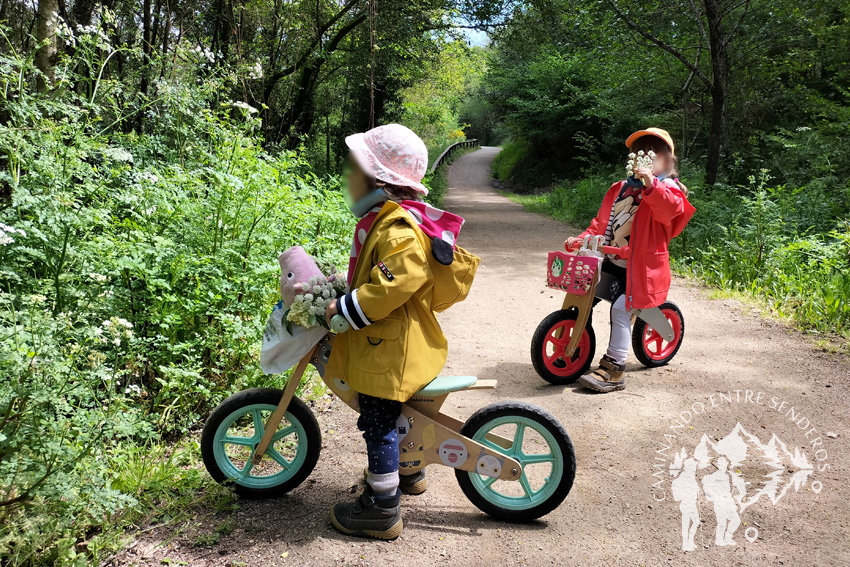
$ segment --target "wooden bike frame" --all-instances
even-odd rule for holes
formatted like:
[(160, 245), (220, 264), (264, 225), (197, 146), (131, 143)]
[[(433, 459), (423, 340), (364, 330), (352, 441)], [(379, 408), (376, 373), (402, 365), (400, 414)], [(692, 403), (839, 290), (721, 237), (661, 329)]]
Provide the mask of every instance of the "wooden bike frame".
[[(412, 474), (430, 464), (438, 464), (503, 480), (518, 481), (523, 471), (520, 462), (512, 456), (520, 447), (513, 447), (513, 440), (489, 432), (484, 438), (488, 443), (505, 450), (501, 451), (459, 434), (463, 422), (442, 412), (441, 407), (448, 397), (447, 393), (434, 397), (421, 397), (415, 396), (403, 404), (397, 427), (399, 435), (400, 467), (405, 474)], [(310, 363), (314, 364), (328, 388), (353, 410), (358, 411), (358, 396), (343, 379), (324, 376), (324, 366), (328, 359), (335, 335), (329, 334), (309, 353), (298, 363), (285, 387), (279, 404), (265, 424), (264, 435), (251, 456), (251, 462), (255, 465), (260, 463)], [(496, 388), (496, 380), (481, 380), (470, 386), (467, 390)]]

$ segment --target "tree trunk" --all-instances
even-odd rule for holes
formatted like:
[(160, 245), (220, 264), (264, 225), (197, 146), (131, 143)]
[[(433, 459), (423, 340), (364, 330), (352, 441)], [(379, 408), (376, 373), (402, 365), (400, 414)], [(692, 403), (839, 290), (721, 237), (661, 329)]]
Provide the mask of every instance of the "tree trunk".
[(75, 0), (71, 12), (71, 16), (73, 19), (74, 23), (84, 26), (90, 25), (94, 9), (96, 4), (96, 0)]
[(712, 84), (710, 89), (712, 108), (709, 136), (705, 180), (708, 185), (716, 183), (720, 163), (721, 151), (725, 133), (725, 124), (728, 72), (728, 54), (721, 27), (722, 13), (721, 0), (704, 0), (707, 23), (712, 72)]
[(40, 46), (36, 53), (35, 60), (36, 65), (43, 75), (38, 76), (37, 87), (39, 92), (44, 92), (53, 86), (55, 78), (54, 71), (58, 53), (56, 37), (56, 29), (59, 8), (58, 0), (39, 0), (38, 5), (36, 33), (36, 38)]

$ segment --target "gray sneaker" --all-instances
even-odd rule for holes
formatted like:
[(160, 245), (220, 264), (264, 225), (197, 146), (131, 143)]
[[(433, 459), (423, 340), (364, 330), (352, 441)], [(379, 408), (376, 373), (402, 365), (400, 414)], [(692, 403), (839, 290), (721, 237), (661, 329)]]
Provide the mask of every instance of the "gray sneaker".
[(333, 506), (330, 511), (330, 520), (332, 525), (342, 533), (362, 537), (368, 537), (385, 540), (393, 540), (401, 534), (403, 527), (400, 505), (400, 495), (397, 491), (396, 496), (386, 497), (376, 496), (369, 486), (353, 503), (339, 503)]

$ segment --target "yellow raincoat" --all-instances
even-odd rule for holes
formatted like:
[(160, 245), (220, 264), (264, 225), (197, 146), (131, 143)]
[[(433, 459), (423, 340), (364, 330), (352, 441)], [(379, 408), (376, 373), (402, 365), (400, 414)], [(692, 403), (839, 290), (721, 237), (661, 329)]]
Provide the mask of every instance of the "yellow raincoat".
[(326, 373), (329, 377), (343, 379), (357, 392), (385, 399), (405, 401), (439, 374), (447, 359), (447, 342), (432, 309), (434, 277), (430, 261), (431, 243), (407, 212), (394, 202), (388, 201), (381, 209), (365, 240), (358, 256), (352, 280), (352, 291), (338, 301), (339, 312), (353, 323), (351, 330), (336, 337)]

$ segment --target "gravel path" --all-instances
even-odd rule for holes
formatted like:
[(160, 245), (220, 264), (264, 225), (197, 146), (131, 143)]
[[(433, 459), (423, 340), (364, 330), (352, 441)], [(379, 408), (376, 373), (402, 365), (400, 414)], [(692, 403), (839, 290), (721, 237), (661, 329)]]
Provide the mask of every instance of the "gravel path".
[[(454, 394), (447, 403), (448, 412), (464, 419), (478, 408), (501, 399), (518, 399), (541, 405), (559, 417), (573, 438), (579, 463), (573, 490), (558, 510), (530, 525), (511, 525), (489, 519), (466, 500), (448, 468), (430, 467), (431, 488), (421, 497), (403, 497), (405, 532), (392, 543), (356, 540), (336, 533), (327, 523), (327, 510), (336, 500), (353, 498), (366, 455), (354, 425), (354, 415), (338, 403), (320, 402), (316, 407), (324, 432), (323, 456), (310, 480), (289, 495), (276, 501), (242, 502), (235, 516), (237, 529), (212, 547), (193, 547), (197, 534), (212, 532), (221, 519), (210, 513), (180, 533), (152, 530), (143, 534), (113, 564), (161, 565), (164, 558), (193, 565), (369, 565), (373, 566), (488, 565), (792, 565), (845, 566), (850, 564), (850, 488), (850, 415), (850, 364), (846, 358), (822, 352), (804, 335), (757, 316), (735, 300), (710, 300), (710, 292), (678, 277), (669, 295), (685, 313), (687, 330), (681, 351), (668, 367), (646, 370), (631, 356), (627, 390), (599, 396), (571, 387), (547, 385), (530, 366), (529, 345), (535, 327), (547, 314), (559, 308), (563, 296), (544, 288), (546, 254), (579, 230), (526, 211), (490, 188), (489, 166), (498, 148), (485, 148), (457, 159), (451, 170), (446, 208), (467, 218), (459, 243), (483, 258), (470, 298), (440, 317), (451, 347), (445, 373), (500, 380), (499, 390)], [(718, 496), (713, 505), (700, 487), (695, 511), (700, 515), (692, 552), (682, 552), (681, 509), (672, 496), (670, 466), (680, 448), (690, 457), (701, 443), (711, 457), (746, 447), (748, 456), (737, 469), (747, 489), (742, 505)], [(716, 509), (743, 522), (733, 536), (735, 546), (715, 546)], [(594, 313), (599, 355), (607, 342), (607, 311), (601, 304)], [(699, 479), (718, 470), (713, 461), (696, 473)], [(734, 494), (724, 475), (727, 496)]]

